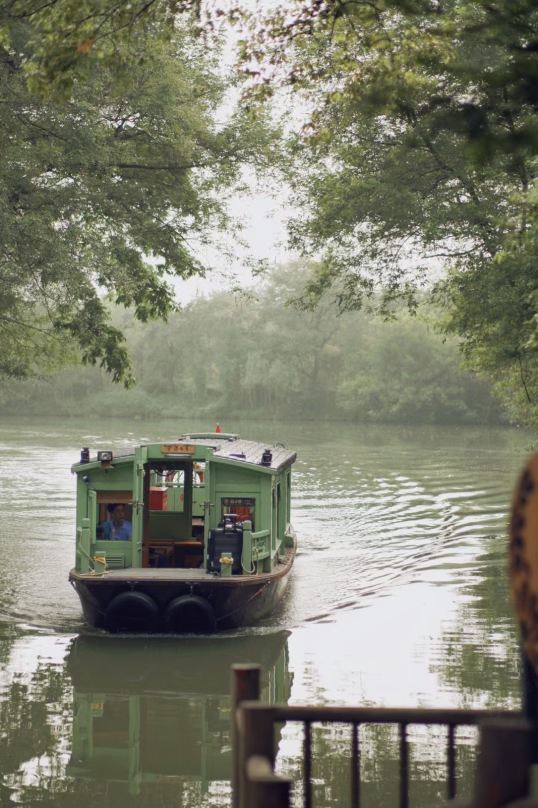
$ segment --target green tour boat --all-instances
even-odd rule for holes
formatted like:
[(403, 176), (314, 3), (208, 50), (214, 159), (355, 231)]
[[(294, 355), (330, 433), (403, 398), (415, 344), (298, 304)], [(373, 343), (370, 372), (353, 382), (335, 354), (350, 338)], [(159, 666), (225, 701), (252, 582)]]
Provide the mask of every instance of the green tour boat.
[(109, 450), (100, 450), (92, 457), (88, 448), (82, 448), (80, 461), (71, 468), (77, 476), (76, 561), (69, 577), (80, 598), (85, 619), (91, 626), (113, 632), (206, 633), (252, 624), (270, 613), (284, 592), (295, 556), (296, 540), (290, 521), (291, 467), (297, 455), (282, 446), (243, 440), (233, 433), (189, 433), (167, 443), (143, 444), (120, 456)]

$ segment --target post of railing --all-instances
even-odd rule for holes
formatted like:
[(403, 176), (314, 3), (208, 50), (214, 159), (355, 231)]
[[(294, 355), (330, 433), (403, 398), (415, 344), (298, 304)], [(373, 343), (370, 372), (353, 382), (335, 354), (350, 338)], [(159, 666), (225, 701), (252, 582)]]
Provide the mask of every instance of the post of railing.
[(447, 744), (447, 790), (449, 799), (454, 799), (456, 794), (456, 755), (455, 736), (456, 726), (452, 723), (448, 723)]
[(232, 808), (240, 808), (240, 793), (244, 776), (240, 771), (240, 741), (237, 722), (239, 705), (244, 701), (257, 701), (260, 696), (260, 680), (261, 666), (252, 664), (237, 664), (232, 666), (232, 682), (231, 729), (232, 763)]
[(252, 804), (252, 808), (291, 808), (291, 780), (277, 775), (273, 772), (271, 763), (267, 758), (260, 756), (252, 756), (247, 762), (247, 777), (249, 781)]
[(530, 742), (531, 728), (528, 722), (523, 719), (505, 719), (484, 720), (480, 726), (480, 745), (476, 773), (474, 798), (472, 804), (474, 808), (499, 808), (517, 799), (527, 797), (529, 788), (531, 753)]
[(360, 760), (360, 747), (359, 740), (360, 724), (353, 722), (352, 725), (351, 752), (351, 808), (359, 808), (360, 804), (361, 765)]
[(409, 752), (407, 734), (407, 723), (403, 722), (399, 723), (400, 745), (400, 799), (399, 804), (400, 808), (408, 808), (409, 804)]
[(532, 727), (531, 755), (532, 763), (538, 763), (538, 678), (535, 670), (527, 655), (523, 650), (522, 655), (522, 689), (523, 711), (525, 717), (530, 723)]
[(254, 808), (256, 804), (255, 800), (259, 793), (258, 784), (252, 781), (248, 775), (252, 759), (264, 758), (271, 772), (273, 771), (275, 758), (273, 708), (253, 701), (244, 701), (238, 708), (239, 769), (238, 773), (239, 793), (239, 808)]

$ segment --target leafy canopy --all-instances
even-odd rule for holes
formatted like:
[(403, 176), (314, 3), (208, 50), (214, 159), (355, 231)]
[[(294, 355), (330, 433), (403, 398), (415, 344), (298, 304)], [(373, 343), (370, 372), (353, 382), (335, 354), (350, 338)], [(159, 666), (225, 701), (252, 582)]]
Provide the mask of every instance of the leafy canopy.
[[(218, 53), (208, 54), (201, 39), (194, 37), (185, 19), (171, 30), (160, 20), (149, 18), (113, 41), (114, 59), (98, 58), (69, 72), (70, 92), (44, 97), (33, 80), (36, 65), (46, 64), (52, 73), (55, 69), (46, 34), (59, 20), (67, 30), (73, 21), (73, 37), (87, 36), (84, 11), (99, 9), (101, 16), (87, 18), (106, 36), (111, 24), (121, 29), (123, 8), (133, 13), (143, 4), (48, 2), (46, 15), (38, 10), (39, 3), (12, 3), (4, 7), (4, 25), (9, 16), (9, 32), (0, 51), (0, 86), (3, 105), (0, 126), (2, 149), (0, 207), (0, 374), (22, 376), (42, 368), (44, 355), (66, 357), (65, 336), (78, 342), (83, 361), (102, 364), (117, 381), (132, 382), (130, 366), (121, 331), (111, 324), (106, 299), (130, 308), (139, 320), (166, 316), (173, 307), (173, 294), (166, 277), (186, 278), (205, 271), (196, 256), (216, 228), (229, 227), (224, 205), (225, 191), (236, 182), (245, 163), (262, 164), (270, 133), (245, 109), (234, 112), (224, 124), (217, 121), (227, 85), (217, 65)], [(106, 8), (115, 9), (116, 17), (106, 15)], [(42, 52), (35, 44), (44, 35)], [(66, 39), (66, 49), (75, 41)]]
[(250, 43), (244, 42), (243, 58), (259, 95), (271, 94), (278, 83), (293, 88), (308, 110), (308, 121), (291, 142), (296, 163), (292, 180), (302, 209), (291, 229), (293, 244), (306, 253), (324, 254), (324, 263), (304, 298), (308, 305), (331, 286), (342, 309), (356, 309), (383, 292), (381, 308), (387, 315), (395, 299), (403, 296), (414, 307), (416, 285), (434, 286), (451, 315), (446, 325), (461, 335), (466, 356), (476, 369), (513, 378), (510, 395), (517, 397), (517, 387), (522, 385), (538, 419), (536, 235), (536, 175), (538, 82), (538, 7), (530, 0), (316, 0), (286, 4), (261, 24), (254, 23)]
[[(21, 26), (25, 27), (27, 43), (20, 64), (31, 89), (45, 95), (52, 94), (68, 96), (78, 75), (86, 73), (89, 63), (106, 60), (111, 64), (115, 63), (118, 44), (126, 44), (134, 35), (133, 46), (136, 47), (136, 36), (146, 24), (159, 25), (161, 35), (171, 35), (175, 26), (176, 15), (194, 13), (199, 9), (199, 3), (194, 0), (131, 0), (119, 3), (115, 0), (21, 0), (4, 0), (0, 8), (0, 43), (7, 53), (13, 53), (20, 42), (19, 35)], [(138, 58), (145, 58), (141, 51)]]

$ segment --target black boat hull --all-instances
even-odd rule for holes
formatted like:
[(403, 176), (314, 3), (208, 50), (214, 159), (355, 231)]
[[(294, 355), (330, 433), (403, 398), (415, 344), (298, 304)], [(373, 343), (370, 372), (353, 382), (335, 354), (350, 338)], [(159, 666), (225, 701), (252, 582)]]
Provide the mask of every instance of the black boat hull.
[[(143, 633), (208, 633), (251, 625), (270, 614), (281, 598), (287, 586), (295, 554), (295, 546), (287, 551), (285, 560), (272, 573), (224, 577), (204, 574), (199, 571), (180, 570), (182, 577), (174, 577), (172, 573), (133, 569), (95, 575), (70, 570), (70, 579), (80, 599), (85, 620), (92, 627), (109, 631)], [(128, 619), (136, 612), (141, 619)]]

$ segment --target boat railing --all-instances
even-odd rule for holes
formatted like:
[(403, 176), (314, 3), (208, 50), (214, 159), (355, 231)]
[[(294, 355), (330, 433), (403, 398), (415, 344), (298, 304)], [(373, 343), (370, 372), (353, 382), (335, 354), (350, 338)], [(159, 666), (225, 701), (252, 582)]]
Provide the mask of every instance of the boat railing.
[[(414, 725), (444, 726), (446, 730), (446, 788), (448, 801), (455, 798), (457, 778), (456, 753), (456, 729), (462, 726), (480, 726), (480, 762), (475, 783), (475, 789), (499, 788), (499, 783), (491, 776), (492, 760), (513, 761), (513, 765), (502, 766), (509, 781), (501, 783), (500, 792), (509, 794), (511, 799), (501, 802), (479, 801), (471, 805), (509, 805), (512, 799), (525, 795), (528, 784), (528, 768), (529, 728), (519, 712), (505, 710), (371, 707), (289, 705), (279, 704), (267, 705), (260, 703), (260, 667), (253, 665), (237, 665), (232, 667), (232, 680), (233, 808), (259, 808), (264, 805), (273, 808), (290, 808), (293, 784), (291, 779), (275, 773), (275, 725), (287, 722), (299, 722), (303, 724), (302, 781), (297, 790), (303, 795), (294, 804), (303, 808), (315, 808), (312, 780), (312, 726), (317, 723), (346, 724), (351, 727), (350, 740), (351, 765), (350, 778), (350, 805), (355, 808), (361, 805), (360, 731), (365, 726), (375, 724), (393, 725), (397, 728), (399, 739), (399, 808), (409, 808), (409, 762), (410, 758), (408, 728)], [(484, 774), (481, 783), (480, 764)]]
[(251, 570), (254, 562), (262, 561), (270, 557), (271, 553), (271, 547), (270, 538), (272, 533), (267, 529), (256, 531), (252, 531), (252, 524), (249, 519), (243, 522), (243, 565), (246, 570)]

